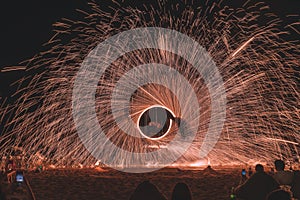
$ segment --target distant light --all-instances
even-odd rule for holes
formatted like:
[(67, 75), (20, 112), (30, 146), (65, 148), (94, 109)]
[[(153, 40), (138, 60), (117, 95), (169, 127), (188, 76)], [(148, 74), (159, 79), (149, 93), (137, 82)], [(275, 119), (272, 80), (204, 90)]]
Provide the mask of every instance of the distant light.
[(95, 166), (99, 166), (101, 162), (99, 159), (95, 164)]
[(21, 172), (16, 172), (16, 179), (17, 183), (22, 183), (24, 180), (23, 173)]
[(208, 165), (206, 164), (208, 163), (203, 160), (195, 162), (189, 164), (190, 167), (200, 167)]

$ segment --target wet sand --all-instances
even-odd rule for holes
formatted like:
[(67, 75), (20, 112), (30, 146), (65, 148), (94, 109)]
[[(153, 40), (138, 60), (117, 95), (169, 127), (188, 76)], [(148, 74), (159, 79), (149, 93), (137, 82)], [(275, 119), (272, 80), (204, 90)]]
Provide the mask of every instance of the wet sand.
[(179, 182), (184, 182), (190, 187), (192, 194), (194, 200), (228, 200), (230, 195), (231, 188), (238, 185), (240, 178), (240, 169), (228, 169), (216, 170), (216, 172), (208, 170), (181, 170), (168, 168), (149, 173), (133, 174), (125, 173), (113, 170), (109, 170), (105, 172), (93, 169), (54, 169), (46, 170), (40, 173), (27, 172), (26, 176), (29, 182), (37, 200), (54, 200), (85, 199), (118, 200), (129, 199), (129, 198), (137, 186), (139, 184), (145, 180), (149, 180), (155, 185), (156, 185), (160, 192), (164, 194), (167, 199), (170, 199), (173, 187)]

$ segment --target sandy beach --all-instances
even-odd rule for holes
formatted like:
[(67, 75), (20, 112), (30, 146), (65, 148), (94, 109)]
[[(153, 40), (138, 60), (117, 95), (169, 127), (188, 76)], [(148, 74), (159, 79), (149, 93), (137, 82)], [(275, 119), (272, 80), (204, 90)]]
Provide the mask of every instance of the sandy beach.
[(138, 184), (146, 180), (150, 180), (155, 185), (156, 185), (160, 192), (164, 194), (167, 199), (171, 199), (172, 190), (177, 182), (184, 182), (189, 186), (192, 193), (193, 199), (198, 200), (225, 200), (229, 199), (231, 188), (238, 185), (240, 178), (240, 169), (225, 169), (213, 171), (207, 170), (182, 170), (169, 168), (149, 173), (145, 173), (133, 174), (120, 172), (115, 170), (101, 171), (94, 169), (53, 169), (42, 171), (41, 173), (27, 172), (26, 176), (30, 184), (36, 199), (39, 200), (50, 200), (85, 199), (98, 199), (105, 200), (128, 199), (136, 188)]

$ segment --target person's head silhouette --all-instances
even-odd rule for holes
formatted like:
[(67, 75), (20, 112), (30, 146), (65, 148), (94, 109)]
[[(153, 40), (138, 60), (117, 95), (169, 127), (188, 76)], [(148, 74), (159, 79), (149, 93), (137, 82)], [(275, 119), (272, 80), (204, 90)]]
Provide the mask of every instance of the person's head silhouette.
[(166, 198), (158, 191), (157, 187), (148, 181), (145, 181), (139, 184), (130, 198), (130, 200), (142, 200), (140, 199), (147, 200), (165, 200)]
[(285, 165), (284, 161), (280, 160), (275, 160), (274, 165), (275, 163), (275, 169), (278, 171), (284, 171)]
[(291, 194), (288, 192), (284, 190), (280, 189), (276, 190), (272, 192), (268, 195), (267, 200), (291, 200), (292, 198), (291, 199)]
[(264, 172), (264, 168), (263, 165), (259, 164), (258, 163), (255, 167), (255, 171), (258, 172)]
[(172, 198), (170, 199), (175, 200), (190, 200), (192, 199), (190, 190), (188, 186), (184, 183), (177, 183), (174, 188), (172, 194)]

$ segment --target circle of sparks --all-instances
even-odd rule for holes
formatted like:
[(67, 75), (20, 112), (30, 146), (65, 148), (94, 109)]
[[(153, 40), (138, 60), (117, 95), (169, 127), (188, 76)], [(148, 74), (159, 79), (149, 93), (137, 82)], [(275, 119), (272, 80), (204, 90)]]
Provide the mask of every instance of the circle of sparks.
[[(182, 118), (186, 121), (187, 125), (183, 128), (179, 127), (180, 131), (185, 133), (186, 137), (180, 137), (176, 135), (173, 141), (168, 144), (168, 148), (160, 149), (154, 152), (140, 153), (130, 152), (120, 148), (107, 139), (98, 122), (95, 107), (95, 96), (99, 79), (110, 65), (117, 59), (123, 55), (130, 52), (147, 48), (164, 50), (178, 55), (182, 57), (190, 63), (195, 68), (205, 81), (211, 96), (211, 115), (215, 117), (211, 119), (208, 130), (200, 149), (200, 157), (203, 158), (210, 152), (216, 143), (222, 130), (226, 115), (226, 95), (225, 90), (221, 76), (215, 64), (204, 48), (195, 41), (186, 35), (170, 29), (155, 27), (149, 27), (134, 29), (122, 32), (107, 39), (92, 50), (83, 62), (75, 79), (72, 98), (73, 116), (78, 133), (84, 145), (94, 157), (108, 165), (114, 168), (116, 158), (123, 157), (131, 158), (133, 164), (130, 166), (145, 166), (145, 161), (154, 161), (159, 163), (162, 167), (170, 165), (183, 155), (190, 146), (197, 132), (199, 124), (199, 110), (198, 101), (193, 89), (184, 78), (179, 78), (177, 71), (161, 64), (147, 64), (142, 66), (146, 66), (147, 70), (139, 68), (138, 70), (147, 75), (141, 78), (136, 74), (136, 76), (124, 82), (119, 81), (117, 86), (125, 86), (125, 88), (118, 89), (119, 94), (115, 91), (112, 98), (112, 112), (116, 120), (120, 118), (120, 109), (125, 119), (121, 117), (121, 121), (126, 124), (131, 122), (129, 118), (129, 106), (125, 106), (131, 102), (125, 100), (123, 108), (120, 102), (121, 97), (129, 99), (133, 92), (127, 92), (128, 88), (136, 90), (134, 87), (139, 87), (149, 83), (159, 83), (165, 86), (175, 93), (180, 103), (181, 108), (187, 108), (190, 112), (184, 112)], [(134, 172), (147, 172), (155, 170), (150, 168), (135, 168)], [(139, 132), (133, 123), (130, 127), (130, 131), (125, 129), (125, 133)], [(103, 154), (104, 148), (111, 152), (115, 152), (111, 158)], [(163, 79), (164, 72), (166, 67), (169, 71), (165, 79)], [(191, 100), (187, 102), (188, 93), (193, 93)], [(185, 92), (178, 94), (179, 88), (184, 88)], [(182, 143), (181, 148), (176, 148), (178, 141)], [(123, 171), (132, 172), (131, 168), (124, 168)], [(189, 125), (195, 120), (196, 125)], [(128, 84), (134, 86), (126, 88)], [(117, 102), (117, 106), (113, 106), (114, 102)], [(137, 83), (132, 84), (136, 79)], [(185, 88), (181, 85), (187, 85)], [(121, 129), (125, 127), (121, 125)], [(128, 95), (124, 94), (126, 91)]]

